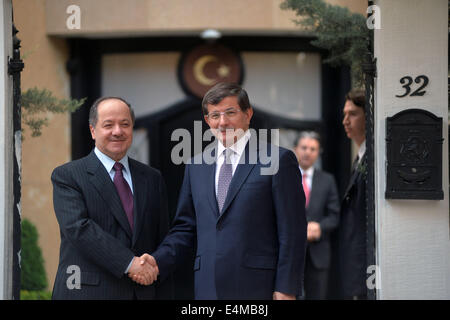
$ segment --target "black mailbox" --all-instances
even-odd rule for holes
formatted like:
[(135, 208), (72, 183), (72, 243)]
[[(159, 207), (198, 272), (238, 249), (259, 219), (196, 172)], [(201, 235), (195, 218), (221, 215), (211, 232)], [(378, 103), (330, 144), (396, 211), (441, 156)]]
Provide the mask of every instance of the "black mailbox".
[(387, 199), (423, 199), (442, 200), (444, 197), (442, 187), (442, 146), (443, 142), (442, 133), (442, 118), (435, 115), (425, 110), (417, 109), (408, 109), (386, 119), (387, 179), (385, 197)]

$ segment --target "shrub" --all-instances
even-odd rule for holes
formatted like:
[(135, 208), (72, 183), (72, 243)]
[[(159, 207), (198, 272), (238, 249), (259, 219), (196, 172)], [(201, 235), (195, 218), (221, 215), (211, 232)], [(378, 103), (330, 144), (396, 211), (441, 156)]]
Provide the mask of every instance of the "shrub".
[(40, 291), (47, 288), (47, 282), (46, 273), (44, 267), (44, 262), (41, 250), (38, 244), (38, 233), (36, 228), (28, 219), (23, 219), (22, 222), (21, 247), (22, 245), (21, 254), (21, 289), (29, 291)]
[(51, 295), (52, 293), (48, 291), (35, 291), (21, 290), (20, 295), (20, 299), (23, 300), (51, 300)]

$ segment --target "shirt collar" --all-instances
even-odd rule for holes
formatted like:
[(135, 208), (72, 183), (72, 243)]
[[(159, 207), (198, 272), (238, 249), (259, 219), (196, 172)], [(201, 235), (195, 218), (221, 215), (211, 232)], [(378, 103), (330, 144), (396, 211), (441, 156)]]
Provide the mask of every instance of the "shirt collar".
[[(247, 143), (251, 136), (250, 130), (247, 130), (243, 136), (237, 140), (238, 141), (228, 148), (230, 149), (240, 157), (244, 151)], [(220, 140), (219, 139), (218, 148), (218, 156), (221, 156), (226, 148), (225, 148)]]
[(366, 149), (366, 141), (364, 140), (359, 149), (358, 152), (359, 161), (361, 160), (365, 153)]
[[(96, 155), (100, 161), (104, 166), (106, 169), (108, 173), (110, 173), (116, 161), (112, 159), (108, 156), (103, 153), (96, 147), (95, 147), (94, 151)], [(119, 162), (123, 165), (126, 172), (130, 173), (128, 161), (128, 157), (126, 154)]]
[(308, 178), (312, 177), (314, 173), (314, 166), (312, 166), (306, 170), (304, 170), (299, 166), (302, 176), (303, 176), (304, 173), (306, 173)]

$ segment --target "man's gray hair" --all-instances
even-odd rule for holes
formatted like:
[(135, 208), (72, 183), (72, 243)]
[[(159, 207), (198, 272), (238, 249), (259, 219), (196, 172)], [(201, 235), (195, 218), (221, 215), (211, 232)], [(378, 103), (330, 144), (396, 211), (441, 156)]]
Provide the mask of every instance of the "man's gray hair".
[(321, 143), (320, 134), (314, 131), (302, 131), (298, 136), (295, 142), (295, 147), (297, 146), (300, 140), (304, 138), (308, 138), (313, 139), (319, 142), (319, 146)]

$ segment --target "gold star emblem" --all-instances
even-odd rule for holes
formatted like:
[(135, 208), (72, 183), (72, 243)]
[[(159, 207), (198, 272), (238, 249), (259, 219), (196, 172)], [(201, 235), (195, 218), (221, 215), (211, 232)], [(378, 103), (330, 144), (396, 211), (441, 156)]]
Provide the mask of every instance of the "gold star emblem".
[(217, 70), (218, 75), (222, 78), (223, 78), (227, 77), (230, 73), (230, 68), (224, 64), (221, 64), (219, 68)]

